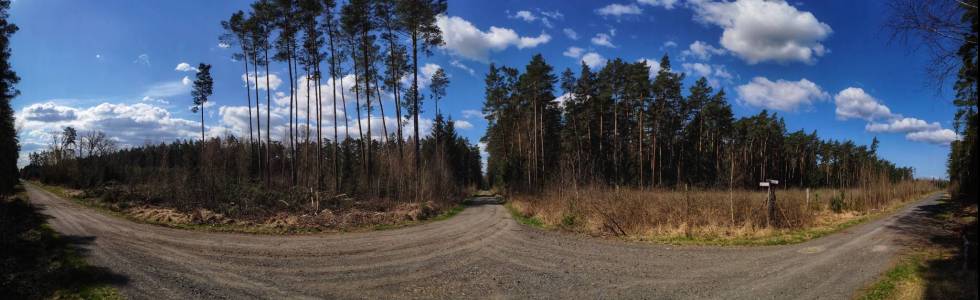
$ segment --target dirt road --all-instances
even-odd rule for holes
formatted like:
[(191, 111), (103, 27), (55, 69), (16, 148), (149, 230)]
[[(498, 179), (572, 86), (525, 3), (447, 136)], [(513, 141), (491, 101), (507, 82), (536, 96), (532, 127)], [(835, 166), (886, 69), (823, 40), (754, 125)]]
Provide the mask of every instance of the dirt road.
[(210, 233), (180, 230), (135, 223), (100, 213), (27, 185), (32, 202), (42, 205), (54, 229), (67, 235), (94, 238), (86, 247), (92, 264), (106, 267), (127, 279), (119, 288), (127, 297), (140, 299), (261, 298), (642, 298), (647, 299), (674, 298), (776, 299), (847, 298), (887, 268), (897, 250), (916, 236), (922, 222), (921, 207), (934, 203), (938, 195), (918, 202), (889, 217), (799, 245), (764, 247), (682, 247), (603, 240), (524, 227), (511, 219), (505, 208), (499, 205), (473, 205), (451, 219), (403, 229), (362, 233), (280, 236)]

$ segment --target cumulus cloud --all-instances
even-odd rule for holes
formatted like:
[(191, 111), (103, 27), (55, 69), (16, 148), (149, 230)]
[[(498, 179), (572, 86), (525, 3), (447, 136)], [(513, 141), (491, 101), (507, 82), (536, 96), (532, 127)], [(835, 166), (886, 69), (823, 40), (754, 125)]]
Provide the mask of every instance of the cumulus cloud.
[(938, 145), (949, 145), (953, 141), (961, 139), (953, 130), (947, 129), (938, 129), (936, 130), (930, 130), (914, 132), (911, 132), (906, 135), (906, 139), (911, 141), (931, 143)]
[(703, 23), (716, 25), (724, 29), (720, 42), (722, 46), (750, 64), (773, 60), (781, 63), (799, 61), (809, 64), (815, 63), (816, 59), (828, 52), (822, 43), (832, 32), (830, 26), (820, 21), (810, 12), (802, 11), (783, 1), (744, 0), (716, 2), (707, 0), (697, 0), (690, 2), (695, 11), (695, 19)]
[(630, 15), (638, 15), (642, 13), (642, 9), (634, 4), (625, 4), (612, 3), (596, 10), (596, 13), (601, 16), (609, 16), (618, 17)]
[(58, 105), (52, 102), (48, 102), (46, 103), (37, 103), (23, 108), (19, 118), (28, 121), (51, 122), (56, 122), (71, 121), (77, 119), (77, 110), (69, 107)]
[(198, 69), (185, 62), (181, 62), (175, 67), (175, 71), (188, 72), (198, 72)]
[(893, 112), (879, 100), (873, 97), (860, 88), (849, 87), (839, 92), (834, 98), (836, 106), (835, 112), (838, 119), (842, 120), (853, 119), (862, 119), (868, 122), (865, 127), (865, 131), (877, 133), (906, 133), (905, 138), (910, 141), (930, 143), (940, 145), (947, 145), (951, 142), (960, 138), (955, 132), (949, 129), (945, 129), (937, 122), (929, 122), (916, 118), (903, 116)]
[(525, 10), (517, 11), (514, 15), (510, 15), (507, 17), (511, 18), (520, 19), (527, 22), (532, 22), (538, 20), (538, 18), (533, 12)]
[(649, 77), (651, 78), (655, 77), (658, 74), (661, 69), (659, 60), (646, 58), (641, 58), (636, 61), (646, 63), (649, 69)]
[(454, 124), (457, 129), (469, 129), (473, 128), (473, 124), (468, 121), (464, 120), (454, 120)]
[(682, 51), (682, 56), (686, 57), (691, 56), (698, 58), (702, 60), (708, 60), (714, 55), (721, 55), (727, 52), (723, 49), (714, 47), (704, 42), (700, 41), (696, 41), (689, 45), (687, 50)]
[(577, 40), (580, 38), (579, 37), (578, 33), (574, 30), (570, 28), (564, 28), (563, 31), (564, 35), (568, 38), (572, 40)]
[(906, 117), (899, 117), (885, 123), (870, 122), (866, 125), (865, 129), (870, 132), (903, 133), (925, 131), (933, 131), (941, 129), (941, 125), (937, 122), (929, 123), (921, 119)]
[(591, 43), (597, 45), (613, 48), (617, 47), (611, 42), (611, 37), (609, 34), (603, 33), (598, 33), (597, 35), (592, 38), (591, 39)]
[(460, 17), (440, 15), (437, 19), (437, 25), (441, 30), (445, 43), (444, 48), (452, 55), (483, 62), (489, 62), (489, 53), (502, 51), (511, 46), (521, 49), (532, 48), (550, 42), (551, 36), (546, 33), (542, 33), (536, 37), (519, 35), (512, 29), (491, 26), (487, 32), (479, 29), (470, 22)]
[[(709, 85), (716, 88), (720, 86), (722, 81), (729, 82), (733, 79), (733, 76), (724, 65), (711, 65), (704, 63), (683, 63), (682, 67), (687, 74), (694, 75), (698, 77), (705, 77), (708, 81)], [(658, 69), (659, 71), (659, 64)]]
[(607, 59), (595, 52), (589, 52), (581, 57), (581, 61), (583, 62), (591, 68), (594, 69), (600, 68), (606, 64)]
[(774, 82), (764, 77), (755, 77), (751, 82), (737, 87), (736, 90), (742, 103), (752, 106), (782, 111), (795, 111), (802, 107), (809, 107), (815, 102), (828, 99), (830, 95), (824, 91), (816, 84), (804, 78), (798, 81), (789, 81), (781, 79)]
[(568, 57), (577, 58), (581, 57), (585, 50), (583, 48), (572, 46), (567, 49), (567, 50), (563, 52), (563, 55)]
[(838, 119), (844, 120), (852, 118), (857, 118), (870, 121), (876, 119), (893, 117), (889, 108), (867, 93), (862, 88), (849, 87), (839, 92), (834, 98), (836, 106), (835, 112)]
[(47, 102), (33, 104), (23, 108), (18, 114), (18, 125), (23, 129), (21, 138), (24, 142), (43, 145), (49, 142), (52, 135), (59, 132), (66, 126), (74, 127), (81, 132), (92, 131), (101, 131), (108, 134), (123, 146), (132, 146), (150, 142), (172, 141), (178, 139), (190, 139), (198, 136), (200, 122), (175, 117), (165, 108), (146, 103), (127, 104), (123, 103), (103, 103), (90, 107), (74, 107)]
[[(243, 83), (247, 82), (249, 85), (254, 87), (257, 83), (259, 89), (264, 90), (268, 89), (270, 86), (272, 90), (276, 90), (281, 85), (282, 81), (276, 74), (269, 74), (268, 77), (264, 74), (259, 73), (256, 81), (255, 73), (247, 73), (241, 75), (241, 79)], [(268, 78), (268, 87), (266, 84)]]
[(668, 10), (673, 9), (675, 4), (679, 1), (677, 0), (637, 0), (638, 3), (646, 5), (663, 7), (664, 8)]

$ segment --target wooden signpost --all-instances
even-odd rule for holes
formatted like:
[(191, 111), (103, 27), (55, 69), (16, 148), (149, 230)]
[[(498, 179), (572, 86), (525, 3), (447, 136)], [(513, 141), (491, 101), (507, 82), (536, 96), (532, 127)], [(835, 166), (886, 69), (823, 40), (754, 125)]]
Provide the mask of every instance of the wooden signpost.
[(779, 184), (778, 180), (770, 179), (759, 183), (760, 187), (767, 187), (767, 207), (768, 205), (767, 214), (767, 226), (771, 226), (771, 225), (776, 223), (776, 202), (775, 191), (774, 187)]

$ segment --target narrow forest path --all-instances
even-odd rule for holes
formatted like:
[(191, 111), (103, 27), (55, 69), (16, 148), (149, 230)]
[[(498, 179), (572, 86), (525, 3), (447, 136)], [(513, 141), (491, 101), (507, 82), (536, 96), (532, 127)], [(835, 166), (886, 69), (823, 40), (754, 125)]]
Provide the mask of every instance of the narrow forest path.
[(129, 279), (119, 287), (125, 296), (138, 299), (259, 298), (698, 298), (753, 299), (847, 298), (883, 272), (903, 245), (921, 237), (926, 226), (925, 207), (935, 204), (938, 194), (908, 206), (895, 214), (799, 245), (763, 247), (683, 247), (604, 240), (528, 228), (516, 223), (503, 206), (492, 204), (470, 206), (452, 219), (392, 230), (360, 233), (282, 236), (215, 233), (188, 231), (131, 222), (89, 209), (27, 184), (30, 200), (44, 209), (53, 228), (65, 235), (92, 240), (86, 246), (91, 264), (107, 268)]

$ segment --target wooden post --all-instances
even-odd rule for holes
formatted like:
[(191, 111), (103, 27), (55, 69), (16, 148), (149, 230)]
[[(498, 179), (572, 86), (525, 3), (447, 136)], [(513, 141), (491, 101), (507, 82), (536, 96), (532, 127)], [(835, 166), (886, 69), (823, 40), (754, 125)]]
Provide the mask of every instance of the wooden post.
[(759, 187), (766, 187), (767, 189), (767, 226), (772, 226), (772, 224), (776, 223), (776, 200), (774, 186), (778, 185), (779, 181), (770, 179), (759, 183)]

